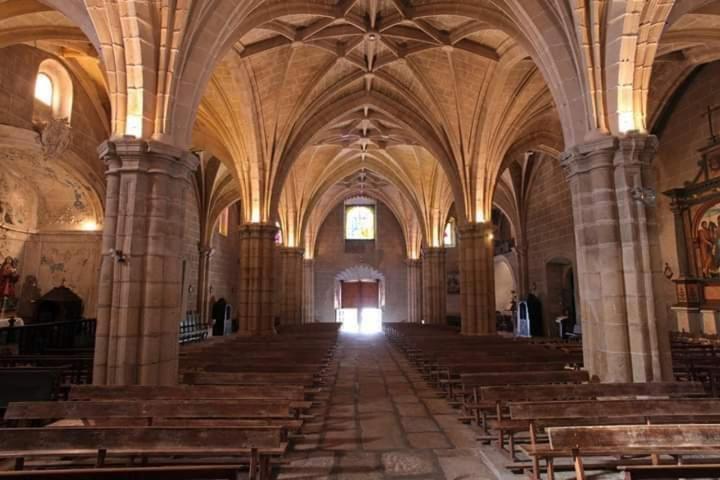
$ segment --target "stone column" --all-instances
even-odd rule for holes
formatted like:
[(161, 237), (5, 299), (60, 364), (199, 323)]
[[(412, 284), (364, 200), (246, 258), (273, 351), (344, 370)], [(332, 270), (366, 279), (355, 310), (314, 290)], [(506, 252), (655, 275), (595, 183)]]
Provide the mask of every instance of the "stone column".
[(654, 292), (662, 280), (654, 200), (648, 193), (654, 194), (655, 176), (650, 166), (658, 144), (654, 136), (632, 134), (620, 138), (604, 137), (588, 144), (577, 146), (565, 154), (562, 162), (568, 176), (572, 196), (574, 221), (576, 236), (580, 305), (585, 366), (602, 380), (610, 382), (657, 381), (670, 376), (668, 329), (655, 304)]
[(239, 245), (240, 249), (238, 285), (238, 303), (237, 310), (239, 322), (239, 335), (264, 335), (274, 333), (273, 316), (273, 278), (276, 226), (268, 224), (251, 224), (239, 226)]
[(282, 284), (280, 287), (280, 294), (282, 299), (281, 312), (281, 322), (284, 324), (302, 324), (303, 309), (302, 302), (304, 293), (303, 289), (304, 267), (303, 262), (304, 248), (285, 247), (280, 249)]
[(177, 383), (178, 371), (178, 334), (182, 311), (182, 263), (185, 220), (185, 194), (191, 187), (191, 176), (199, 161), (193, 154), (157, 142), (148, 142), (128, 137), (103, 143), (98, 150), (106, 166), (107, 185), (104, 222), (93, 379), (96, 384), (121, 385), (133, 384), (154, 385)]
[(413, 323), (420, 323), (422, 315), (422, 265), (420, 259), (406, 259), (407, 269), (408, 299), (408, 314), (407, 321)]
[(199, 258), (198, 277), (197, 309), (201, 317), (201, 321), (209, 323), (210, 319), (209, 302), (209, 290), (211, 258), (215, 250), (207, 245), (199, 244), (198, 247)]
[(311, 323), (315, 322), (315, 312), (314, 307), (315, 301), (314, 294), (315, 296), (314, 287), (315, 283), (314, 272), (314, 259), (303, 259), (303, 273), (304, 277), (303, 282), (303, 323)]
[(518, 261), (518, 281), (517, 292), (518, 299), (526, 299), (528, 294), (530, 293), (529, 268), (528, 247), (526, 241), (521, 241), (516, 247), (515, 249)]
[(465, 225), (459, 228), (458, 243), (460, 250), (460, 270), (461, 280), (460, 284), (462, 335), (485, 335), (495, 333), (496, 329), (495, 310), (494, 257), (492, 230), (492, 223), (475, 223)]
[(446, 286), (447, 282), (446, 275), (446, 253), (444, 248), (423, 248), (422, 255), (422, 319), (425, 323), (432, 324), (446, 324)]

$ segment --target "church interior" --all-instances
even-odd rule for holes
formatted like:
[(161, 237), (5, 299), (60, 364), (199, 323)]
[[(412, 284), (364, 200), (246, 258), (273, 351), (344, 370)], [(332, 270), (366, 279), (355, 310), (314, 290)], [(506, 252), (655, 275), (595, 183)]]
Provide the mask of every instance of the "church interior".
[(0, 479), (421, 479), (720, 478), (720, 0), (0, 0)]

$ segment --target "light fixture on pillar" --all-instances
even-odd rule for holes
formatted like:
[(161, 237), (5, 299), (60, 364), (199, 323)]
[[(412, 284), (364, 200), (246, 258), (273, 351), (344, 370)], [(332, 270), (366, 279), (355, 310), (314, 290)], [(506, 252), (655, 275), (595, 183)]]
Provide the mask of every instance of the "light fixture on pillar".
[(110, 249), (108, 253), (113, 259), (119, 263), (125, 263), (127, 260), (127, 255), (122, 252), (121, 250), (111, 249)]
[(655, 206), (657, 195), (656, 190), (649, 188), (635, 187), (630, 190), (631, 195), (634, 200), (639, 201), (643, 203), (647, 206)]

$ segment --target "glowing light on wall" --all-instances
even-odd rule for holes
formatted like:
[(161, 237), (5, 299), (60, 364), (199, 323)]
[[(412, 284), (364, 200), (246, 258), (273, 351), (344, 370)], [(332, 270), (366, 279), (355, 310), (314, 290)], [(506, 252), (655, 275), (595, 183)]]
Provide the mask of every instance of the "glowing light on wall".
[(142, 138), (143, 132), (143, 123), (141, 115), (128, 114), (126, 122), (126, 135), (133, 136), (137, 138)]
[(626, 111), (624, 112), (619, 112), (619, 129), (621, 133), (626, 133), (631, 131), (636, 130), (635, 124), (635, 120), (634, 115), (632, 111)]
[(485, 221), (485, 217), (483, 212), (479, 211), (477, 212), (476, 213), (476, 222), (479, 223), (484, 223)]
[(99, 230), (99, 226), (95, 220), (88, 219), (88, 220), (83, 221), (80, 226), (81, 230), (86, 231), (95, 231)]

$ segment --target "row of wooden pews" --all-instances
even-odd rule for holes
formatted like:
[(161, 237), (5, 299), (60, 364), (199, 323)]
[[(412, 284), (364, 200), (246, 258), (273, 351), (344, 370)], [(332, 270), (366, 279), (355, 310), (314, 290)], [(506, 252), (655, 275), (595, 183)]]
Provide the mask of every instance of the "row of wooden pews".
[(311, 409), (322, 400), (322, 388), (330, 369), (338, 332), (337, 324), (288, 328), (276, 335), (264, 337), (226, 337), (181, 347), (180, 378), (196, 382), (162, 386), (117, 386), (73, 385), (65, 401), (43, 402), (13, 402), (8, 405), (0, 435), (0, 459), (8, 462), (0, 478), (145, 478), (160, 479), (203, 478), (231, 478), (270, 479), (273, 464), (279, 462), (291, 443), (302, 436), (304, 423), (312, 418)]
[[(720, 464), (712, 463), (720, 457), (720, 400), (709, 397), (703, 383), (695, 382), (601, 384), (593, 381), (582, 367), (581, 350), (564, 342), (518, 340), (496, 336), (462, 337), (454, 330), (443, 327), (408, 324), (389, 324), (385, 326), (386, 335), (450, 401), (460, 408), (460, 420), (473, 422), (480, 428), (479, 441), (492, 442), (509, 454), (509, 470), (531, 472), (533, 478), (540, 478), (543, 469), (548, 479), (553, 479), (557, 470), (574, 469), (578, 478), (584, 478), (588, 470), (621, 470), (630, 478), (676, 478), (681, 470), (683, 478), (720, 476)], [(704, 456), (701, 462), (691, 460), (692, 455)]]
[(683, 332), (672, 332), (671, 337), (671, 345), (674, 375), (679, 380), (703, 382), (714, 396), (720, 396), (720, 338), (716, 335), (694, 334)]

